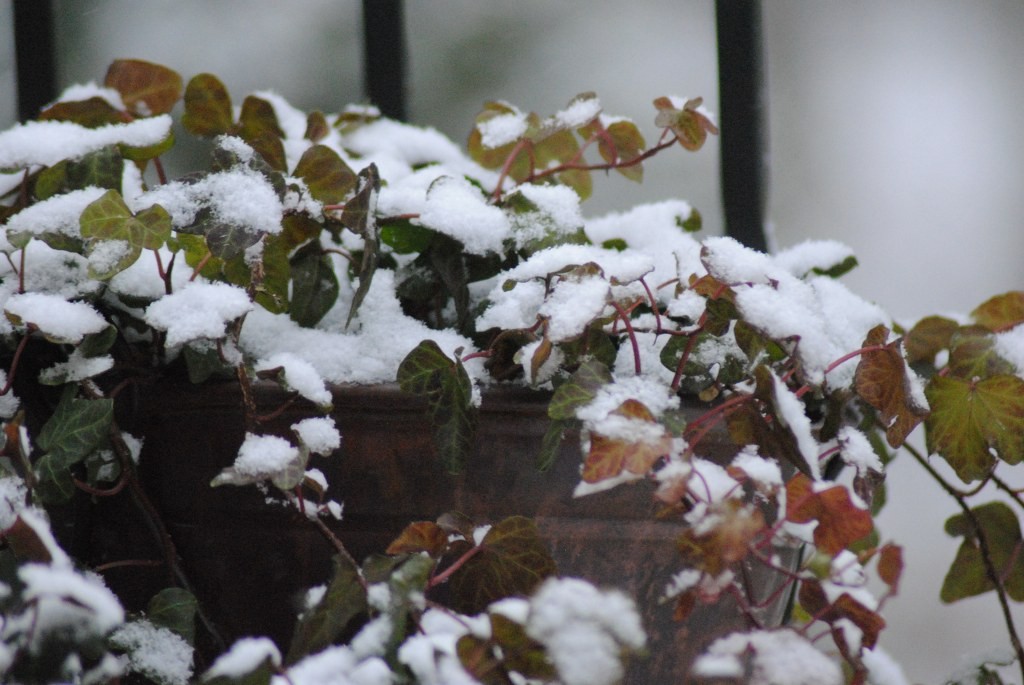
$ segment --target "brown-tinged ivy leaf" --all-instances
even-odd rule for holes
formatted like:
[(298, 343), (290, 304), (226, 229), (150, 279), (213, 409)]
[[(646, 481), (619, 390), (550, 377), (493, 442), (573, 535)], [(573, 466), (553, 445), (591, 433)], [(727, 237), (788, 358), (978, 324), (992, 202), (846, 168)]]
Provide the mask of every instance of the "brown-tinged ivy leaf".
[(861, 642), (862, 646), (868, 649), (872, 649), (876, 646), (879, 634), (887, 625), (881, 615), (865, 606), (848, 593), (842, 593), (833, 603), (824, 619), (832, 625), (840, 619), (845, 619), (851, 622), (860, 629), (862, 633)]
[(631, 398), (622, 403), (612, 414), (633, 422), (637, 429), (635, 437), (612, 437), (592, 432), (590, 436), (590, 448), (583, 465), (582, 478), (584, 482), (595, 483), (618, 475), (624, 470), (637, 475), (646, 473), (658, 459), (667, 454), (671, 449), (672, 438), (654, 418), (649, 409), (639, 401)]
[(490, 613), (491, 638), (501, 650), (506, 668), (516, 672), (529, 679), (544, 682), (553, 681), (557, 675), (556, 669), (549, 659), (545, 649), (542, 645), (528, 636), (524, 626), (498, 613)]
[(994, 332), (1006, 330), (1024, 322), (1024, 291), (1012, 291), (991, 298), (975, 309), (971, 314), (976, 323)]
[(439, 527), (449, 535), (457, 535), (461, 536), (467, 540), (471, 540), (473, 536), (473, 532), (477, 526), (474, 521), (464, 514), (456, 511), (449, 511), (439, 516), (436, 522)]
[(855, 375), (855, 390), (860, 397), (880, 412), (882, 424), (886, 426), (886, 436), (890, 447), (901, 446), (908, 435), (928, 414), (928, 409), (919, 405), (915, 399), (911, 384), (910, 371), (903, 357), (899, 340), (886, 344), (889, 332), (885, 326), (879, 325), (869, 331), (863, 347), (881, 347), (862, 353)]
[(359, 284), (351, 302), (346, 322), (346, 327), (350, 324), (363, 300), (368, 292), (379, 261), (380, 241), (380, 230), (376, 217), (377, 198), (380, 190), (380, 178), (376, 165), (372, 163), (358, 173), (358, 183), (355, 194), (345, 205), (340, 221), (350, 230), (362, 237), (364, 243), (362, 259), (359, 272)]
[(328, 135), (330, 131), (330, 127), (323, 113), (319, 111), (312, 111), (307, 116), (307, 126), (303, 137), (315, 143), (318, 142)]
[(181, 121), (187, 131), (198, 136), (210, 137), (226, 133), (233, 127), (233, 114), (231, 101), (226, 86), (214, 74), (204, 73), (191, 78), (186, 88), (184, 98), (184, 113)]
[(911, 364), (923, 361), (931, 363), (939, 352), (949, 347), (951, 337), (959, 327), (958, 323), (950, 319), (939, 316), (929, 316), (916, 323), (905, 337), (904, 343), (907, 360)]
[(111, 64), (105, 76), (104, 85), (119, 92), (127, 108), (136, 114), (147, 116), (169, 113), (182, 95), (182, 78), (177, 72), (164, 66), (140, 60), (130, 59), (119, 59)]
[(880, 578), (885, 584), (889, 586), (891, 592), (895, 594), (898, 588), (899, 582), (903, 572), (904, 566), (902, 547), (892, 544), (886, 544), (878, 551), (878, 574)]
[(942, 601), (948, 603), (982, 594), (995, 589), (985, 564), (973, 519), (977, 520), (986, 540), (991, 561), (997, 573), (1002, 579), (1008, 595), (1016, 601), (1024, 601), (1024, 557), (1021, 553), (1024, 545), (1017, 515), (1003, 502), (990, 502), (971, 509), (971, 517), (964, 513), (952, 516), (946, 521), (945, 530), (951, 536), (964, 538), (943, 583), (940, 595)]
[(553, 349), (553, 344), (546, 334), (535, 349), (530, 361), (530, 377), (535, 383), (541, 369), (551, 356)]
[(2, 531), (2, 539), (9, 545), (15, 556), (20, 562), (25, 563), (35, 562), (40, 563), (51, 563), (52, 557), (49, 548), (32, 525), (26, 523), (21, 516), (17, 516), (12, 524)]
[(938, 376), (933, 377), (926, 388), (926, 394), (932, 410), (926, 421), (926, 442), (928, 451), (942, 455), (964, 483), (987, 478), (995, 465), (997, 458), (1011, 464), (1019, 463), (1024, 457), (1024, 379), (1011, 375), (999, 375), (979, 380), (969, 380)]
[(471, 677), (473, 681), (486, 685), (514, 685), (504, 664), (500, 653), (493, 641), (468, 633), (459, 638), (456, 644), (456, 654), (462, 667)]
[(717, 576), (733, 564), (746, 558), (754, 541), (765, 528), (764, 516), (759, 509), (744, 506), (738, 501), (730, 500), (715, 510), (715, 524), (706, 530), (689, 527), (677, 540), (677, 547), (688, 565), (704, 571), (713, 576)]
[(389, 555), (410, 554), (425, 552), (430, 556), (436, 558), (443, 553), (448, 543), (448, 535), (438, 524), (428, 521), (411, 522), (395, 540), (391, 542), (385, 553)]
[(354, 618), (367, 611), (366, 591), (360, 580), (360, 571), (349, 558), (337, 554), (332, 560), (333, 573), (324, 595), (316, 606), (302, 615), (297, 622), (285, 663), (292, 664), (308, 655), (320, 651), (335, 642)]
[(833, 557), (851, 544), (869, 535), (874, 527), (870, 513), (854, 504), (847, 489), (841, 485), (836, 485), (823, 490), (816, 491), (810, 478), (803, 474), (796, 474), (787, 484), (787, 518), (794, 523), (818, 522), (813, 533), (815, 544), (819, 551)]
[(243, 102), (238, 123), (238, 135), (256, 151), (273, 170), (287, 172), (287, 163), (283, 145), (284, 132), (280, 127), (275, 110), (270, 102), (250, 94)]
[(686, 149), (692, 151), (698, 150), (705, 144), (708, 133), (718, 135), (718, 129), (699, 109), (703, 102), (702, 98), (696, 98), (686, 101), (681, 109), (676, 108), (671, 99), (667, 97), (660, 97), (654, 100), (654, 105), (658, 111), (654, 124), (660, 128), (670, 128), (676, 136), (680, 144)]
[(99, 96), (95, 96), (81, 101), (58, 102), (43, 110), (38, 116), (39, 120), (67, 121), (75, 123), (87, 128), (97, 128), (111, 124), (124, 123), (126, 117), (105, 99)]
[(465, 564), (452, 575), (450, 581), (454, 608), (458, 611), (471, 614), (483, 611), (490, 603), (506, 597), (528, 595), (546, 578), (556, 573), (555, 564), (532, 519), (520, 516), (513, 516), (498, 522), (486, 534), (480, 544), (480, 551), (467, 560)]
[[(612, 122), (607, 128), (606, 132), (610, 139), (619, 163), (616, 170), (628, 179), (641, 183), (643, 179), (643, 167), (641, 163), (634, 163), (643, 153), (646, 147), (646, 143), (636, 124), (627, 120)], [(606, 155), (606, 142), (602, 137), (599, 150), (606, 162), (613, 162)]]
[(1014, 366), (998, 354), (995, 345), (996, 340), (992, 331), (980, 326), (966, 326), (958, 329), (951, 337), (949, 347), (949, 357), (947, 365), (948, 375), (967, 380), (977, 378), (983, 378), (1003, 374), (1013, 374), (1015, 370)]
[(313, 145), (304, 152), (294, 171), (294, 175), (303, 179), (315, 199), (327, 205), (339, 204), (356, 186), (358, 176), (341, 158), (334, 150), (322, 145)]

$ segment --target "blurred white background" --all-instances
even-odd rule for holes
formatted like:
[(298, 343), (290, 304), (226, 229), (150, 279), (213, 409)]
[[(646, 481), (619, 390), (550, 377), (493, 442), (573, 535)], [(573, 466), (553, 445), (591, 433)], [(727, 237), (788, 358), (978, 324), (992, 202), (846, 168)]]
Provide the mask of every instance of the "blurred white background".
[[(967, 312), (991, 295), (1023, 287), (1024, 207), (1024, 78), (1024, 3), (1019, 0), (868, 0), (826, 3), (812, 0), (772, 0), (764, 5), (764, 21), (771, 171), (769, 210), (778, 247), (810, 238), (834, 238), (853, 246), (862, 265), (844, 281), (906, 323), (930, 312)], [(406, 0), (410, 64), (409, 119), (414, 123), (434, 126), (461, 142), (485, 99), (503, 99), (543, 115), (556, 111), (579, 91), (596, 90), (608, 113), (630, 116), (654, 140), (651, 100), (660, 95), (704, 96), (708, 109), (718, 110), (714, 9), (712, 0), (632, 0), (628, 3), (536, 0)], [(302, 108), (334, 109), (361, 98), (360, 4), (352, 0), (58, 0), (59, 83), (101, 80), (109, 61), (122, 56), (162, 62), (189, 77), (204, 70), (218, 74), (237, 98), (252, 89), (274, 89)], [(939, 586), (958, 543), (942, 533), (943, 521), (957, 510), (906, 456), (889, 471), (890, 487), (900, 494), (882, 517), (883, 533), (906, 546), (907, 571), (900, 596), (889, 605), (882, 645), (898, 658), (911, 682), (940, 683), (966, 656), (1008, 644), (997, 604), (991, 595), (945, 607), (937, 601)], [(649, 162), (643, 187), (614, 176), (605, 180), (584, 208), (589, 216), (667, 197), (685, 197), (702, 211), (708, 232), (721, 231), (717, 143), (693, 155), (674, 150)], [(0, 28), (0, 126), (15, 121), (12, 38)], [(0, 27), (10, 26), (11, 0), (0, 0)]]

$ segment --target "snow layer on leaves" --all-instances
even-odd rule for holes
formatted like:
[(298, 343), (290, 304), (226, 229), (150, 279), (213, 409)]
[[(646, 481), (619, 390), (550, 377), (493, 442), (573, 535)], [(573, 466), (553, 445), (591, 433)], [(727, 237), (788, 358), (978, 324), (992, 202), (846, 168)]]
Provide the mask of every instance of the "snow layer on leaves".
[(693, 670), (695, 675), (705, 677), (742, 678), (747, 671), (747, 659), (751, 674), (749, 685), (838, 685), (843, 681), (841, 669), (804, 638), (790, 630), (736, 633), (717, 639), (695, 663)]
[[(862, 651), (861, 656), (862, 661), (869, 673), (869, 682), (873, 685), (910, 685), (904, 674), (901, 666), (886, 652), (877, 646), (873, 649), (866, 649)], [(967, 682), (978, 682), (973, 679)]]
[(332, 646), (305, 658), (289, 668), (285, 675), (275, 675), (271, 681), (271, 685), (393, 685), (394, 676), (383, 659), (373, 657), (363, 660), (358, 659), (348, 646)]
[(771, 489), (780, 488), (783, 484), (781, 471), (778, 462), (773, 459), (767, 459), (757, 454), (756, 449), (749, 446), (739, 452), (732, 462), (732, 466), (742, 470), (748, 477), (760, 486)]
[(124, 621), (124, 611), (115, 595), (102, 582), (98, 576), (80, 574), (67, 563), (53, 563), (49, 564), (29, 563), (18, 567), (18, 577), (24, 585), (23, 597), (26, 602), (35, 603), (35, 610), (31, 619), (35, 628), (32, 638), (41, 644), (50, 633), (72, 634), (77, 641), (106, 635)]
[(610, 294), (610, 287), (606, 280), (597, 276), (591, 276), (575, 280), (561, 280), (556, 282), (550, 293), (538, 310), (538, 315), (548, 320), (547, 335), (551, 341), (556, 343), (570, 340), (582, 335), (589, 323), (600, 316), (608, 305)]
[(192, 675), (193, 648), (181, 637), (167, 628), (155, 625), (147, 620), (136, 620), (121, 626), (111, 636), (111, 644), (127, 651), (129, 670), (139, 673), (166, 685), (187, 685)]
[(245, 291), (238, 287), (222, 283), (208, 283), (194, 282), (172, 294), (163, 297), (150, 305), (145, 312), (145, 321), (156, 329), (166, 331), (166, 346), (173, 347), (195, 340), (204, 339), (219, 339), (225, 337), (227, 324), (253, 309), (253, 305)]
[(221, 223), (252, 232), (273, 234), (280, 233), (283, 207), (272, 185), (263, 175), (247, 167), (237, 166), (227, 170), (210, 174), (194, 182), (173, 181), (155, 188), (129, 201), (131, 208), (136, 212), (153, 204), (160, 204), (170, 214), (173, 226), (177, 229), (188, 227), (195, 222), (198, 212), (205, 208), (210, 210), (214, 219)]
[(771, 371), (774, 387), (775, 405), (778, 411), (778, 417), (785, 427), (789, 429), (796, 439), (798, 449), (809, 467), (814, 480), (820, 480), (821, 476), (819, 468), (819, 446), (817, 440), (813, 437), (811, 422), (800, 399), (788, 388), (784, 382)]
[(580, 209), (580, 200), (576, 192), (567, 186), (524, 184), (518, 187), (515, 192), (521, 195), (537, 207), (538, 210), (509, 214), (516, 246), (521, 248), (528, 245), (530, 241), (539, 240), (549, 236), (563, 236), (573, 234), (583, 227), (584, 222)]
[(295, 431), (302, 443), (313, 453), (327, 456), (341, 446), (341, 436), (332, 417), (311, 417), (300, 421), (290, 427)]
[[(0, 395), (0, 418), (4, 419), (8, 419), (14, 416), (20, 406), (20, 401), (15, 395), (13, 390), (9, 390), (6, 394)], [(8, 383), (8, 378), (6, 372), (0, 369), (0, 387), (6, 387)], [(0, 529), (7, 527), (0, 525)]]
[(34, 235), (53, 233), (75, 238), (81, 237), (79, 218), (86, 207), (105, 193), (105, 189), (90, 187), (54, 196), (25, 208), (10, 218), (6, 225), (6, 230), (9, 234), (22, 232)]
[(123, 111), (127, 110), (120, 93), (116, 89), (99, 86), (94, 80), (84, 83), (71, 85), (63, 90), (55, 102), (74, 102), (87, 100), (93, 97), (98, 97), (104, 100), (114, 108)]
[[(87, 357), (81, 353), (81, 349), (75, 348), (66, 361), (57, 363), (53, 366), (41, 371), (39, 377), (43, 383), (60, 384), (67, 382), (75, 382), (100, 375), (114, 366), (113, 356), (105, 355), (94, 357)], [(0, 409), (0, 417), (4, 414)]]
[(488, 203), (481, 190), (462, 177), (443, 176), (435, 180), (427, 191), (425, 204), (417, 221), (422, 225), (459, 240), (469, 253), (481, 255), (502, 250), (503, 242), (510, 232), (510, 222), (502, 210)]
[(611, 685), (620, 681), (624, 673), (620, 657), (623, 647), (637, 651), (645, 645), (646, 639), (634, 602), (619, 591), (603, 591), (582, 580), (571, 578), (551, 578), (544, 582), (530, 600), (530, 612), (526, 625), (526, 634), (544, 645), (563, 682), (567, 685)]
[(267, 637), (250, 637), (237, 640), (228, 651), (220, 655), (203, 675), (203, 680), (211, 680), (218, 677), (233, 679), (246, 675), (268, 659), (275, 666), (279, 666), (282, 660), (280, 652), (274, 643)]
[(405, 640), (398, 650), (398, 661), (406, 665), (421, 685), (478, 685), (478, 681), (471, 677), (462, 667), (456, 652), (457, 639), (470, 632), (484, 636), (489, 636), (489, 625), (486, 617), (457, 617), (435, 609), (429, 609), (422, 616), (420, 622), (420, 632)]
[(585, 97), (573, 100), (565, 109), (559, 111), (549, 120), (545, 120), (545, 125), (551, 125), (561, 128), (576, 128), (586, 125), (600, 114), (602, 108), (598, 97)]
[(526, 133), (528, 127), (527, 114), (507, 102), (500, 102), (502, 106), (508, 108), (512, 111), (494, 116), (476, 125), (477, 130), (481, 133), (481, 143), (485, 148), (494, 149), (514, 142)]
[(844, 426), (839, 430), (837, 438), (840, 448), (840, 455), (845, 463), (854, 467), (859, 474), (869, 470), (879, 473), (884, 472), (884, 467), (878, 455), (872, 447), (868, 439), (861, 431), (849, 426)]
[(11, 295), (3, 307), (8, 316), (14, 316), (21, 320), (22, 325), (32, 324), (48, 337), (69, 344), (77, 344), (87, 335), (97, 333), (107, 327), (107, 322), (91, 305), (81, 302), (69, 302), (60, 296), (35, 292)]
[(840, 242), (832, 240), (807, 240), (789, 248), (780, 251), (774, 255), (774, 261), (780, 266), (786, 269), (794, 276), (803, 277), (816, 269), (826, 270), (855, 256), (851, 248)]
[(165, 114), (154, 117), (140, 119), (124, 124), (112, 124), (94, 128), (88, 128), (71, 122), (61, 121), (32, 121), (17, 125), (0, 133), (0, 168), (15, 168), (39, 166), (51, 166), (64, 159), (79, 157), (107, 146), (121, 143), (136, 147), (148, 147), (164, 141), (170, 133), (172, 118)]
[[(868, 331), (878, 324), (889, 324), (889, 319), (880, 308), (856, 296), (840, 283), (828, 277), (812, 277), (802, 281), (764, 254), (747, 248), (729, 237), (706, 239), (705, 260), (709, 273), (722, 282), (734, 285), (737, 307), (749, 323), (777, 340), (791, 340), (808, 381), (818, 384), (825, 380), (825, 371), (832, 362), (862, 345)], [(833, 387), (847, 387), (852, 383), (857, 361), (850, 360), (830, 372), (827, 382)]]
[(287, 440), (278, 436), (247, 433), (233, 465), (234, 469), (239, 475), (257, 477), (266, 476), (280, 472), (298, 459), (299, 455), (298, 449)]
[[(240, 342), (242, 349), (255, 358), (267, 358), (281, 352), (291, 352), (306, 360), (327, 382), (367, 384), (394, 381), (397, 367), (403, 358), (423, 339), (434, 339), (448, 356), (461, 346), (467, 352), (474, 349), (471, 341), (449, 330), (433, 330), (420, 322), (405, 316), (395, 295), (393, 271), (378, 269), (358, 316), (358, 328), (352, 333), (345, 332), (344, 325), (347, 303), (340, 302), (320, 323), (320, 328), (303, 328), (284, 315), (274, 315), (259, 307), (247, 316)], [(470, 376), (479, 376), (483, 368), (478, 361), (466, 364)]]
[(27, 489), (23, 480), (13, 476), (0, 477), (0, 530), (7, 530), (14, 524), (17, 517), (26, 505)]
[(312, 365), (301, 357), (291, 352), (281, 352), (259, 361), (255, 364), (255, 370), (259, 371), (279, 368), (283, 369), (284, 381), (288, 388), (298, 393), (303, 397), (320, 406), (327, 406), (331, 404), (332, 397), (321, 376)]

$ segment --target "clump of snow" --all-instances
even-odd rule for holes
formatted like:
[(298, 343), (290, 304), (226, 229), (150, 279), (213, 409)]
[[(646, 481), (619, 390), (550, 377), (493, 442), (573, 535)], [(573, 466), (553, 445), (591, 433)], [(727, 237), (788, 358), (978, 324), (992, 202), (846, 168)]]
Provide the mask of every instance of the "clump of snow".
[(267, 661), (274, 667), (280, 666), (282, 660), (280, 652), (274, 643), (269, 638), (261, 637), (251, 637), (237, 640), (228, 651), (219, 656), (208, 670), (202, 676), (202, 681), (208, 681), (219, 677), (223, 677), (228, 679), (239, 678), (251, 672)]
[(782, 475), (778, 462), (772, 459), (767, 459), (757, 454), (756, 448), (747, 446), (736, 455), (732, 462), (731, 466), (740, 470), (760, 487), (770, 490), (774, 490), (782, 487), (783, 483)]
[(321, 376), (311, 364), (299, 356), (290, 352), (280, 352), (257, 362), (254, 370), (260, 371), (278, 368), (283, 369), (284, 381), (287, 387), (309, 400), (320, 406), (330, 406), (332, 397)]
[(341, 447), (341, 436), (332, 417), (311, 417), (300, 421), (290, 427), (295, 431), (302, 443), (314, 454), (328, 455)]
[[(94, 357), (87, 357), (81, 353), (81, 349), (75, 348), (65, 362), (60, 362), (51, 367), (41, 371), (39, 377), (43, 383), (52, 384), (60, 384), (66, 382), (75, 382), (100, 375), (113, 367), (114, 361), (110, 355), (105, 355)], [(0, 415), (3, 415), (1, 407)]]
[[(37, 649), (53, 634), (70, 636), (75, 642), (104, 637), (124, 621), (124, 611), (115, 595), (102, 582), (98, 576), (84, 575), (78, 572), (68, 563), (28, 563), (18, 567), (18, 577), (24, 585), (22, 596), (25, 602), (34, 604), (34, 612), (17, 617), (30, 623), (33, 649)], [(8, 624), (9, 629), (17, 628)]]
[[(20, 407), (20, 400), (15, 396), (12, 388), (8, 388), (7, 392), (0, 396), (0, 418), (4, 419), (8, 419), (14, 416)], [(8, 387), (8, 379), (7, 374), (4, 370), (0, 369), (0, 388), (4, 387)]]
[(289, 668), (285, 674), (272, 676), (271, 685), (393, 685), (395, 677), (385, 661), (377, 656), (360, 660), (348, 646), (333, 646), (306, 657)]
[(506, 102), (499, 102), (502, 106), (512, 110), (506, 113), (498, 114), (478, 123), (476, 127), (481, 135), (481, 143), (485, 148), (494, 149), (514, 142), (526, 133), (528, 126), (527, 115), (514, 106)]
[(56, 103), (83, 101), (95, 97), (103, 99), (115, 109), (123, 111), (127, 110), (120, 93), (116, 89), (99, 86), (94, 80), (80, 84), (74, 84), (64, 89), (57, 98)]
[(787, 270), (794, 276), (800, 278), (807, 276), (815, 270), (825, 271), (855, 257), (852, 249), (839, 241), (831, 240), (807, 240), (778, 252), (772, 257), (777, 264)]
[(879, 457), (864, 434), (855, 428), (849, 426), (845, 426), (838, 431), (837, 439), (840, 449), (840, 455), (845, 463), (855, 468), (859, 474), (869, 471), (880, 473), (884, 472), (884, 467)]
[(247, 433), (233, 465), (236, 472), (241, 475), (256, 477), (272, 475), (281, 471), (298, 460), (300, 451), (286, 439), (276, 436)]
[(483, 255), (489, 252), (501, 252), (504, 240), (510, 229), (509, 220), (501, 209), (490, 204), (480, 190), (464, 178), (444, 176), (435, 180), (427, 191), (425, 204), (420, 213), (417, 223), (459, 240), (469, 253)]
[(166, 685), (187, 685), (192, 675), (193, 648), (183, 638), (167, 628), (156, 625), (145, 619), (132, 621), (118, 628), (110, 637), (111, 645), (127, 651), (126, 658), (129, 670), (141, 674)]
[(0, 133), (0, 168), (19, 168), (43, 166), (51, 166), (65, 159), (78, 157), (110, 145), (123, 144), (135, 147), (148, 147), (166, 140), (170, 133), (172, 121), (170, 115), (164, 114), (156, 117), (137, 119), (129, 123), (107, 125), (96, 128), (88, 128), (68, 121), (32, 121), (17, 125)]
[(253, 305), (244, 289), (224, 283), (211, 283), (193, 282), (183, 289), (163, 297), (150, 305), (146, 310), (144, 318), (148, 324), (159, 330), (166, 331), (166, 343), (168, 347), (175, 347), (197, 339), (219, 339), (225, 337), (227, 324), (252, 310)]
[(841, 668), (794, 631), (784, 629), (775, 631), (758, 631), (747, 633), (734, 633), (715, 641), (696, 661), (693, 668), (694, 675), (706, 678), (742, 678), (749, 672), (749, 685), (838, 685), (843, 682)]
[(582, 580), (571, 578), (548, 578), (531, 597), (526, 631), (529, 636), (544, 645), (563, 682), (567, 685), (611, 685), (620, 681), (624, 673), (619, 654), (624, 650), (640, 650), (647, 642), (634, 602), (623, 593), (613, 590), (603, 591)]
[(59, 296), (45, 293), (26, 292), (12, 295), (3, 307), (8, 317), (15, 317), (20, 325), (33, 325), (41, 332), (50, 338), (63, 343), (79, 344), (85, 336), (100, 332), (108, 325), (105, 319), (89, 304), (82, 302), (70, 302)]
[(18, 515), (26, 506), (28, 492), (24, 482), (21, 478), (10, 476), (0, 477), (0, 530), (6, 530), (13, 526)]
[(47, 233), (62, 235), (73, 238), (81, 238), (80, 217), (85, 208), (105, 193), (104, 188), (90, 187), (53, 196), (23, 209), (8, 220), (5, 229), (7, 234), (22, 233), (37, 236)]
[(545, 125), (560, 128), (578, 128), (586, 125), (600, 114), (602, 109), (599, 99), (591, 93), (573, 100), (565, 109), (559, 111), (549, 120), (545, 120)]

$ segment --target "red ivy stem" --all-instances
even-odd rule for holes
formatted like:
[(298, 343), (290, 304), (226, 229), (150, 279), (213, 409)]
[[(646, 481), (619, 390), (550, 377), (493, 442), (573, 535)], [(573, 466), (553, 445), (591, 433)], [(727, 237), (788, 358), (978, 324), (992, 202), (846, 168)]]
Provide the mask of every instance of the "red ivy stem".
[(492, 199), (496, 202), (500, 199), (503, 185), (511, 170), (513, 164), (520, 153), (524, 149), (530, 144), (526, 139), (520, 139), (506, 158), (499, 173), (499, 177), (492, 195)]
[(159, 156), (152, 159), (157, 174), (160, 185), (164, 185), (168, 183), (168, 180), (163, 166)]
[(26, 333), (19, 342), (12, 359), (7, 376), (7, 380), (4, 386), (0, 391), (0, 395), (5, 395), (11, 390), (18, 364), (30, 337), (34, 327), (30, 323)]
[(641, 374), (642, 370), (639, 346), (637, 341), (636, 336), (628, 315), (617, 301), (612, 300), (611, 304), (623, 322), (632, 347), (634, 359), (634, 368), (637, 375)]
[(468, 561), (483, 550), (483, 545), (476, 545), (470, 549), (456, 560), (444, 571), (431, 578), (428, 584), (428, 588), (432, 588), (444, 583)]
[[(886, 349), (886, 345), (873, 345), (857, 349), (846, 354), (829, 364), (824, 371), (825, 376), (833, 371), (844, 363), (852, 359), (867, 353), (872, 352), (882, 351)], [(811, 385), (805, 384), (796, 390), (794, 394), (799, 398), (811, 390)]]
[(570, 170), (582, 169), (588, 171), (599, 171), (626, 168), (637, 165), (674, 144), (677, 139), (674, 135), (670, 140), (664, 141), (629, 160), (625, 161), (618, 160), (612, 163), (593, 164), (589, 165), (563, 164), (549, 168), (537, 173), (531, 174), (528, 180), (533, 181)]
[(907, 443), (902, 446), (915, 459), (936, 482), (945, 491), (955, 500), (973, 527), (987, 577), (994, 587), (1003, 613), (1004, 621), (1024, 680), (1024, 647), (1017, 632), (1007, 597), (1006, 587), (1002, 576), (995, 567), (987, 536), (980, 523), (963, 494), (947, 482), (919, 451)]
[(117, 483), (112, 487), (108, 489), (102, 489), (93, 487), (77, 478), (73, 478), (73, 482), (77, 488), (93, 496), (100, 497), (107, 497), (116, 495), (124, 489), (128, 480), (123, 472)]
[(101, 573), (111, 569), (123, 567), (157, 567), (162, 566), (164, 562), (160, 560), (136, 559), (126, 559), (106, 563), (95, 567), (92, 570), (98, 573)]
[(661, 324), (661, 320), (660, 311), (655, 297), (651, 289), (642, 276), (639, 280), (645, 290), (650, 302), (653, 313), (655, 317), (656, 329), (660, 331), (662, 327)]

